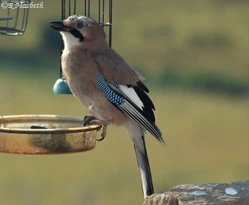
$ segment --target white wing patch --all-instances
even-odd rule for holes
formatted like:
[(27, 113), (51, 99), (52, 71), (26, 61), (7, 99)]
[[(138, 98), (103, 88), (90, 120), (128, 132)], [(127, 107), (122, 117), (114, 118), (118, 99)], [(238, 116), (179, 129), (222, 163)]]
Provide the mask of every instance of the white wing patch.
[(142, 101), (140, 99), (135, 91), (132, 87), (128, 87), (125, 85), (119, 85), (119, 88), (121, 92), (135, 104), (142, 110), (143, 110), (144, 105)]

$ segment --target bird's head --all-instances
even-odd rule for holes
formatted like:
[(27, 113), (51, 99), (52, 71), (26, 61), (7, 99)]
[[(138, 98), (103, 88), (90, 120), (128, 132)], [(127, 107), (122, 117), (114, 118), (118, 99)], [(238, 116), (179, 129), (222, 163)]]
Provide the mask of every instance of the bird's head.
[(50, 26), (54, 29), (60, 32), (63, 38), (65, 46), (65, 50), (67, 48), (69, 49), (75, 46), (81, 45), (91, 41), (95, 41), (100, 38), (105, 38), (106, 36), (103, 28), (101, 25), (91, 18), (84, 16), (79, 16), (73, 15), (62, 21), (55, 21), (50, 23)]

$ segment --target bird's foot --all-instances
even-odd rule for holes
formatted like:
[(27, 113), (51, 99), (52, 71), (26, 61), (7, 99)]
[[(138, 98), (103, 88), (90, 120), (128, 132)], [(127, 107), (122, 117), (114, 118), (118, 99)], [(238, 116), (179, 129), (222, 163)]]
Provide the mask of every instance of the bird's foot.
[(84, 121), (83, 125), (85, 126), (90, 125), (102, 125), (103, 129), (102, 127), (102, 131), (101, 138), (99, 139), (97, 139), (97, 141), (101, 141), (105, 139), (106, 135), (107, 129), (108, 124), (107, 124), (102, 121), (97, 119), (93, 116), (86, 116), (84, 117)]
[(93, 116), (85, 116), (83, 122), (83, 126), (86, 126), (93, 125), (92, 122), (93, 121), (98, 120)]

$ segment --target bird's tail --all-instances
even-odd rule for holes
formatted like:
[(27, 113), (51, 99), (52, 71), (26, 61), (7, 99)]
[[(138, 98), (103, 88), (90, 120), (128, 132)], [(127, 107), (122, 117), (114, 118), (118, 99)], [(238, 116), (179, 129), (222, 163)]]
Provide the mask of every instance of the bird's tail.
[(144, 198), (147, 196), (152, 195), (154, 192), (152, 177), (150, 168), (149, 161), (146, 149), (145, 140), (143, 135), (142, 137), (142, 141), (144, 146), (144, 150), (142, 152), (140, 148), (136, 146), (136, 143), (134, 143), (134, 147), (136, 154), (138, 164), (140, 171), (141, 179), (142, 183), (142, 187), (144, 196)]
[(141, 127), (137, 124), (131, 120), (129, 120), (125, 125), (126, 131), (133, 141), (137, 159), (138, 164), (140, 171), (142, 186), (144, 197), (148, 196), (154, 193), (154, 191), (152, 179), (149, 162), (146, 148), (145, 139), (145, 129)]

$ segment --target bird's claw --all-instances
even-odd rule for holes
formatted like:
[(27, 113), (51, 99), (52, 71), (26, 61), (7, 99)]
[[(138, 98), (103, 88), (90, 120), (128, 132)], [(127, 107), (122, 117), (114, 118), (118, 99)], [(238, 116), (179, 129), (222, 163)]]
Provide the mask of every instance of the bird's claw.
[[(102, 123), (99, 119), (98, 121), (94, 116), (86, 116), (84, 117), (84, 121), (83, 125), (85, 126), (94, 125), (102, 125), (103, 129), (101, 136), (101, 138), (99, 139), (97, 139), (97, 141), (101, 141), (105, 139), (106, 135), (107, 127), (107, 125), (103, 124), (103, 121)], [(97, 131), (99, 131), (98, 129)]]
[(100, 141), (101, 141), (105, 139), (105, 135), (104, 138), (101, 133), (101, 138), (95, 140)]
[(98, 120), (93, 116), (85, 116), (83, 120), (83, 126), (87, 126), (92, 125), (93, 121)]
[(105, 139), (106, 135), (107, 127), (107, 125), (103, 125), (103, 127), (101, 137), (100, 139), (97, 139), (97, 141), (101, 141)]

